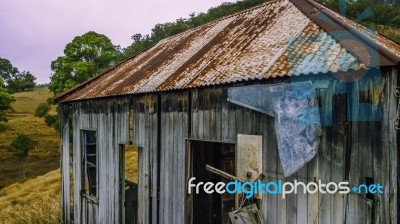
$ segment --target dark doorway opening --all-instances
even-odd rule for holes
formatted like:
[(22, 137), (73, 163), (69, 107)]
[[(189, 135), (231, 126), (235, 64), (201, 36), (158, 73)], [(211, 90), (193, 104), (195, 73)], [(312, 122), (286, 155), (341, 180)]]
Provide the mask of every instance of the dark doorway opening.
[[(206, 170), (206, 165), (209, 165), (233, 175), (235, 175), (235, 145), (226, 143), (198, 141), (191, 141), (191, 146), (192, 176), (197, 178), (196, 179), (195, 183), (202, 182), (211, 182), (215, 183), (220, 182), (230, 182), (227, 179)], [(216, 193), (210, 194), (206, 194), (202, 188), (198, 194), (193, 194), (193, 224), (221, 224), (230, 223), (229, 213), (235, 209), (235, 195), (227, 194), (220, 194)]]

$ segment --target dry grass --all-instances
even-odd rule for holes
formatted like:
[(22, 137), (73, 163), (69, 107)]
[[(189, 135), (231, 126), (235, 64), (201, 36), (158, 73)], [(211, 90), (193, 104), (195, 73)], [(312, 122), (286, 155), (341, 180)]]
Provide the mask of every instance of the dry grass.
[[(60, 202), (60, 182), (61, 180), (59, 168), (48, 173), (26, 181), (22, 183), (13, 184), (1, 190), (0, 191), (0, 223), (9, 224), (51, 224), (61, 223)], [(125, 163), (126, 167), (126, 179), (133, 182), (137, 183), (138, 177), (138, 149), (135, 147), (126, 145)]]
[[(37, 224), (48, 223), (61, 223), (60, 216), (60, 192), (59, 147), (59, 136), (53, 129), (46, 126), (42, 118), (37, 118), (33, 116), (34, 111), (38, 104), (44, 102), (51, 96), (45, 87), (31, 92), (17, 93), (14, 105), (15, 113), (9, 114), (9, 122), (0, 125), (0, 224), (29, 223)], [(31, 151), (25, 161), (17, 160), (11, 153), (6, 150), (13, 137), (20, 133), (31, 136), (37, 143), (36, 147)], [(126, 177), (129, 181), (138, 183), (138, 151), (136, 147), (126, 145), (125, 159)]]
[[(33, 91), (18, 93), (15, 94), (16, 101), (13, 105), (15, 113), (8, 114), (9, 121), (6, 123), (0, 122), (0, 189), (1, 189), (13, 183), (25, 181), (26, 179), (35, 177), (46, 173), (59, 167), (59, 137), (54, 129), (46, 126), (43, 118), (34, 117), (33, 113), (38, 104), (46, 101), (51, 95), (47, 88), (38, 88)], [(13, 154), (6, 149), (13, 138), (19, 134), (23, 134), (31, 136), (37, 142), (35, 149), (31, 150), (28, 157), (23, 161), (14, 158)]]
[[(0, 223), (60, 223), (60, 176), (58, 168), (60, 163), (59, 156), (59, 137), (54, 129), (46, 126), (43, 118), (37, 118), (33, 116), (34, 111), (38, 104), (46, 101), (51, 95), (46, 88), (38, 88), (33, 91), (20, 93), (15, 94), (16, 101), (13, 105), (15, 112), (8, 114), (9, 122), (0, 124)], [(7, 148), (12, 139), (19, 134), (25, 134), (31, 136), (37, 143), (35, 148), (29, 152), (28, 157), (24, 160), (20, 160), (14, 157), (12, 153), (8, 152)]]
[(48, 88), (36, 88), (32, 91), (16, 93), (14, 95), (16, 101), (12, 106), (15, 111), (15, 113), (32, 114), (33, 114), (38, 104), (46, 102), (48, 98), (52, 97), (53, 95), (49, 90)]
[(1, 190), (0, 191), (0, 222), (6, 224), (28, 224), (61, 223), (60, 214), (60, 202), (59, 198), (60, 192), (60, 170), (58, 169), (46, 174), (27, 181), (23, 183), (19, 183), (11, 185)]
[[(16, 182), (20, 182), (33, 177), (44, 174), (59, 167), (59, 137), (54, 129), (46, 126), (43, 119), (35, 117), (32, 115), (17, 115), (13, 114), (9, 116), (9, 121), (3, 124), (3, 129), (0, 133), (0, 189)], [(18, 160), (7, 148), (12, 139), (20, 133), (31, 136), (35, 140), (36, 144), (35, 148), (29, 152), (29, 154), (25, 161)]]
[(129, 145), (126, 145), (125, 152), (125, 179), (135, 183), (138, 183), (138, 151), (137, 147)]

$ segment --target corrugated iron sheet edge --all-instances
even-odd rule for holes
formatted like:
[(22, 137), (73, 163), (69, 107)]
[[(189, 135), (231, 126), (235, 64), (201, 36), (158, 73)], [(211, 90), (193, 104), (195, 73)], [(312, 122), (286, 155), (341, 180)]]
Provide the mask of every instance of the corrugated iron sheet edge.
[[(162, 93), (174, 91), (180, 91), (194, 89), (199, 88), (203, 88), (221, 86), (232, 84), (246, 84), (250, 82), (260, 82), (262, 83), (267, 82), (273, 80), (282, 79), (286, 79), (290, 80), (291, 78), (290, 76), (278, 75), (274, 77), (264, 77), (260, 79), (258, 78), (249, 79), (245, 80), (235, 80), (227, 82), (223, 82), (212, 84), (203, 84), (198, 86), (181, 88), (170, 88), (161, 90), (145, 91), (132, 93), (116, 94), (109, 95), (105, 96), (99, 96), (87, 98), (78, 98), (70, 100), (65, 100), (67, 101), (60, 100), (59, 103), (74, 102), (85, 100), (94, 99), (100, 99), (112, 97), (126, 96), (135, 95), (140, 95), (154, 93)], [(374, 68), (375, 67), (371, 68), (360, 67), (360, 68), (353, 70), (352, 69), (345, 71), (340, 70), (337, 72), (345, 72), (362, 71), (366, 71), (370, 69), (376, 69)], [(308, 74), (301, 74), (295, 75), (293, 76), (299, 77), (303, 77), (313, 75), (318, 75), (322, 73), (314, 73), (312, 72)]]
[[(372, 40), (361, 33), (353, 27), (341, 21), (334, 15), (324, 6), (312, 0), (288, 0), (291, 2), (300, 10), (311, 20), (314, 22), (324, 30), (329, 32), (334, 29), (332, 25), (328, 23), (322, 23), (321, 19), (317, 19), (315, 15), (319, 12), (325, 15), (335, 23), (335, 26), (340, 27), (349, 32), (369, 46), (374, 46), (375, 44)], [(378, 45), (378, 51), (383, 57), (390, 61), (381, 60), (381, 65), (386, 66), (394, 66), (400, 63), (400, 56), (396, 55), (391, 52), (386, 48), (384, 46)], [(349, 49), (349, 46), (339, 40), (337, 40), (339, 44), (341, 44), (344, 49)], [(357, 53), (351, 52), (352, 54), (363, 62), (363, 55), (357, 55)]]

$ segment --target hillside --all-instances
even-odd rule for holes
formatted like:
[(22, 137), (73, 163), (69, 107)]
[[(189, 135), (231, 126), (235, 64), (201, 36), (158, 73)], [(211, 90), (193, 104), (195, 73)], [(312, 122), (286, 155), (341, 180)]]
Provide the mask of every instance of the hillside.
[[(13, 104), (14, 112), (8, 114), (9, 121), (6, 123), (0, 123), (0, 189), (16, 182), (20, 182), (46, 173), (59, 167), (59, 137), (54, 129), (46, 126), (44, 119), (35, 117), (33, 113), (38, 104), (42, 102), (46, 102), (47, 98), (51, 96), (47, 88), (38, 88), (33, 91), (14, 94), (17, 101)], [(36, 146), (29, 154), (25, 162), (14, 157), (7, 149), (10, 142), (17, 134), (25, 134), (30, 136), (37, 142)]]
[(53, 96), (53, 95), (46, 86), (41, 88), (36, 88), (32, 91), (23, 92), (19, 92), (14, 94), (16, 101), (12, 106), (15, 111), (14, 113), (21, 114), (21, 113), (26, 114), (33, 114), (35, 109), (37, 106), (39, 104), (47, 101), (47, 99)]
[(60, 170), (58, 169), (46, 174), (27, 181), (23, 183), (19, 183), (13, 184), (1, 190), (0, 191), (0, 223), (9, 224), (17, 224), (46, 223), (50, 224), (61, 223), (60, 216), (60, 200), (59, 202), (60, 194)]

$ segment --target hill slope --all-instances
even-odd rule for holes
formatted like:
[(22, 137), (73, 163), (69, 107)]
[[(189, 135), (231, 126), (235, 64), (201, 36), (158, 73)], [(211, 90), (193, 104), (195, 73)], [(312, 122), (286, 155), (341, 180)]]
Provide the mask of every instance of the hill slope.
[[(20, 93), (15, 94), (16, 101), (13, 105), (15, 113), (8, 114), (9, 121), (6, 123), (0, 123), (0, 189), (16, 182), (24, 181), (28, 178), (32, 178), (46, 173), (59, 167), (59, 137), (54, 129), (46, 126), (44, 119), (40, 118), (34, 117), (33, 113), (38, 104), (46, 101), (50, 94), (47, 88), (38, 88), (33, 91)], [(22, 161), (14, 157), (15, 156), (6, 149), (14, 137), (19, 134), (25, 134), (31, 136), (37, 143), (35, 148), (31, 151), (25, 161)]]
[(17, 183), (0, 190), (0, 222), (6, 224), (16, 224), (45, 223), (54, 224), (61, 223), (60, 214), (60, 204), (59, 200), (60, 190), (60, 170), (58, 169), (46, 174), (27, 181), (23, 183)]

